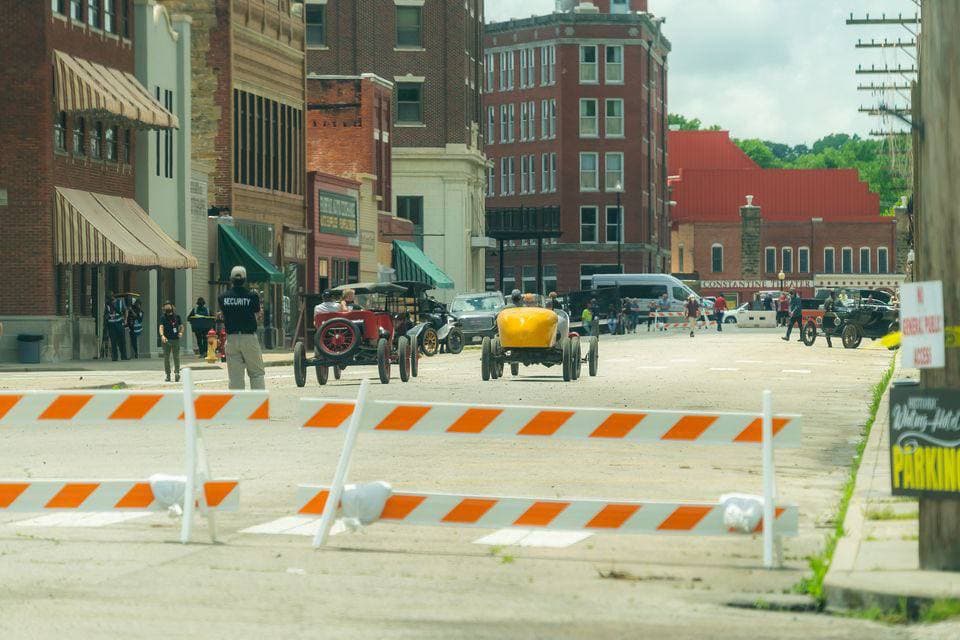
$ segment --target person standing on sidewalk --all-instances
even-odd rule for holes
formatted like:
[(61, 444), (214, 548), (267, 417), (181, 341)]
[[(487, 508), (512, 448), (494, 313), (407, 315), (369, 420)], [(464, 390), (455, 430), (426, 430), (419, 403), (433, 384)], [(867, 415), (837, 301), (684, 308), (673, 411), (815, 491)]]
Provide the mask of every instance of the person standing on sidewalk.
[(261, 311), (260, 299), (257, 293), (252, 292), (245, 286), (247, 273), (243, 266), (235, 266), (231, 271), (232, 288), (220, 295), (218, 299), (219, 308), (223, 314), (227, 335), (226, 356), (230, 389), (244, 390), (245, 386), (245, 373), (249, 375), (251, 389), (265, 389), (265, 373), (260, 345), (257, 335), (258, 318)]
[(665, 291), (658, 300), (657, 319), (656, 327), (662, 331), (666, 331), (666, 325), (668, 318), (662, 314), (669, 312), (671, 308), (671, 304), (667, 294)]
[(173, 302), (167, 301), (164, 305), (159, 324), (159, 330), (163, 351), (166, 381), (170, 383), (171, 365), (171, 355), (173, 360), (176, 383), (180, 381), (180, 340), (184, 332), (184, 326), (180, 317), (175, 312)]
[(129, 333), (132, 358), (139, 359), (139, 341), (143, 326), (143, 318), (144, 314), (138, 297), (133, 299), (129, 306), (126, 325)]
[(722, 294), (718, 294), (715, 299), (715, 319), (717, 323), (717, 331), (722, 333), (722, 330), (725, 312), (727, 308), (727, 303)]
[(112, 360), (117, 361), (118, 357), (123, 360), (128, 360), (126, 349), (126, 342), (124, 329), (127, 319), (127, 309), (122, 299), (118, 297), (112, 291), (108, 293), (104, 311), (104, 319), (110, 343)]
[(690, 338), (694, 337), (701, 311), (699, 302), (694, 294), (690, 294), (686, 303), (686, 314), (690, 332)]
[(196, 341), (198, 357), (202, 359), (207, 357), (207, 334), (213, 325), (211, 313), (203, 297), (199, 297), (194, 308), (190, 312), (187, 319), (190, 324)]
[(787, 322), (787, 334), (781, 339), (789, 341), (793, 326), (796, 325), (801, 336), (799, 340), (802, 341), (802, 300), (795, 289), (791, 289), (789, 303), (789, 318)]

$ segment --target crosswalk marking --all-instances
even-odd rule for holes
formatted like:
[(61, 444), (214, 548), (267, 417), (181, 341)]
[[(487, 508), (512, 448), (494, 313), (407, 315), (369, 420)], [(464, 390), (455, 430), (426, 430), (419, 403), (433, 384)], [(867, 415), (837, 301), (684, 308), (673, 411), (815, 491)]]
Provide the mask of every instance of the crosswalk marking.
[(474, 544), (493, 546), (510, 546), (556, 548), (565, 548), (585, 540), (593, 535), (589, 532), (577, 531), (538, 531), (527, 529), (506, 528), (502, 529), (473, 541)]
[(48, 514), (25, 520), (10, 522), (5, 526), (21, 527), (61, 527), (94, 528), (112, 525), (153, 515), (151, 512), (122, 512), (118, 513), (110, 512), (60, 512)]

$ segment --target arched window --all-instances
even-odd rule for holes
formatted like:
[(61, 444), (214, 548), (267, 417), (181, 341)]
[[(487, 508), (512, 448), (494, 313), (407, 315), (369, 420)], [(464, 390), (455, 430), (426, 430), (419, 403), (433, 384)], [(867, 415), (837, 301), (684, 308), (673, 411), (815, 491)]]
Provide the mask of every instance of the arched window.
[(723, 272), (723, 246), (718, 243), (713, 243), (711, 250), (711, 258), (712, 272), (717, 273)]

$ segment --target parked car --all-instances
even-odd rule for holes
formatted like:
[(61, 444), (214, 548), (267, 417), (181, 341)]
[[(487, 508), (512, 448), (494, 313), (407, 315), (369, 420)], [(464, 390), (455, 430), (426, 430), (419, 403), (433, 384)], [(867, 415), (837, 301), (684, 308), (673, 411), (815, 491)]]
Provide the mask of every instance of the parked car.
[(828, 332), (832, 336), (840, 336), (844, 347), (850, 349), (859, 347), (864, 337), (876, 340), (899, 330), (899, 310), (892, 302), (892, 296), (884, 291), (838, 288), (835, 306), (836, 319), (832, 326), (824, 327), (823, 322), (824, 313), (822, 299), (813, 299), (809, 309), (805, 304), (803, 312), (804, 323), (802, 337), (803, 342), (808, 346), (812, 346), (818, 334)]
[(742, 312), (746, 312), (751, 310), (751, 303), (744, 303), (734, 309), (726, 311), (724, 317), (724, 324), (736, 324), (738, 321), (738, 315)]
[(473, 344), (480, 343), (484, 337), (493, 338), (496, 334), (496, 326), (495, 319), (497, 314), (505, 305), (505, 299), (502, 293), (498, 291), (493, 292), (471, 293), (457, 295), (452, 302), (448, 312), (459, 322), (465, 344)]

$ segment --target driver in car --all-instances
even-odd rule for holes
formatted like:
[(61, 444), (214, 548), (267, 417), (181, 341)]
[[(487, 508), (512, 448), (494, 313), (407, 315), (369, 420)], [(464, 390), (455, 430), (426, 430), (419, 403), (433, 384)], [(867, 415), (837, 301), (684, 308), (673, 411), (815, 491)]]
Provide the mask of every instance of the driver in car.
[(339, 312), (342, 310), (339, 302), (334, 301), (334, 292), (328, 289), (323, 291), (321, 296), (322, 302), (314, 307), (314, 315), (321, 313), (326, 313)]

